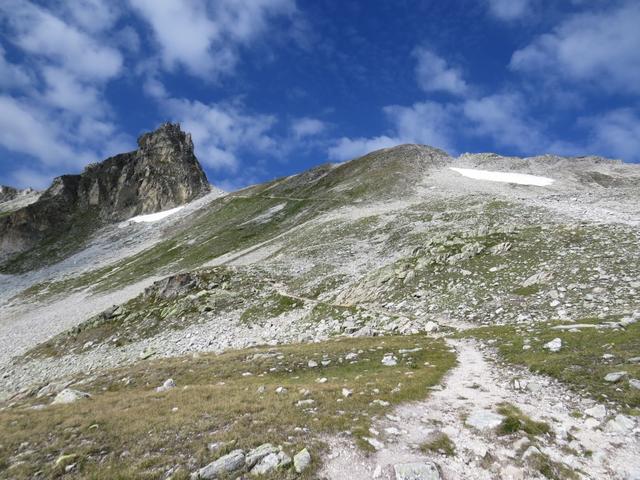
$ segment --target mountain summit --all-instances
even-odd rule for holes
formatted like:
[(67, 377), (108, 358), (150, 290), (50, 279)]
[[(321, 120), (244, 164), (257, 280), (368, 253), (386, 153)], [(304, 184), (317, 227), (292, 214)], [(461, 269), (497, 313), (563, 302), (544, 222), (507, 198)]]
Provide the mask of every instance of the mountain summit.
[(84, 238), (103, 224), (127, 219), (137, 215), (157, 212), (184, 204), (209, 192), (210, 188), (206, 175), (194, 154), (194, 148), (190, 135), (182, 131), (178, 124), (165, 123), (156, 130), (138, 137), (138, 150), (113, 156), (101, 162), (88, 165), (81, 174), (58, 176), (37, 202), (5, 215), (0, 221), (0, 259), (7, 259), (42, 245), (64, 248), (69, 246), (67, 235), (73, 231), (73, 241)]

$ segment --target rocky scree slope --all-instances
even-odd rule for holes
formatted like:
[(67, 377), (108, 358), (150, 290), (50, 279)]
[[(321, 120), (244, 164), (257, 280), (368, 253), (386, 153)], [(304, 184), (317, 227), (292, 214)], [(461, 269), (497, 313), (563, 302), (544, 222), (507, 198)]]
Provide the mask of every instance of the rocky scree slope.
[[(184, 478), (216, 462), (220, 465), (269, 441), (291, 454), (307, 445), (315, 462), (303, 477), (349, 478), (431, 478), (634, 478), (640, 468), (637, 415), (640, 404), (638, 349), (640, 310), (640, 196), (638, 167), (596, 158), (569, 159), (549, 156), (519, 159), (480, 154), (452, 158), (440, 150), (418, 145), (405, 145), (375, 152), (341, 165), (328, 165), (222, 196), (181, 218), (157, 245), (102, 267), (33, 285), (11, 300), (1, 332), (10, 339), (37, 319), (43, 334), (31, 332), (32, 343), (11, 342), (15, 358), (0, 370), (0, 389), (13, 398), (0, 413), (11, 428), (6, 450), (0, 453), (15, 478), (27, 478), (40, 467), (80, 478), (105, 466), (137, 476)], [(477, 180), (459, 175), (452, 167), (543, 175), (554, 182), (544, 187)], [(48, 312), (112, 297), (114, 306), (91, 318), (74, 318), (66, 332)], [(92, 394), (92, 400), (65, 407), (48, 406), (67, 387)], [(277, 463), (269, 478), (298, 478), (297, 471)], [(458, 355), (459, 366), (443, 382), (428, 372), (443, 374), (452, 364), (443, 354)], [(31, 443), (20, 427), (35, 422), (43, 440)], [(137, 425), (121, 402), (145, 413), (146, 423)], [(55, 464), (66, 451), (77, 452), (80, 463)], [(428, 386), (443, 393), (394, 409), (396, 404), (429, 396)], [(35, 304), (37, 315), (31, 318), (14, 308)], [(248, 465), (239, 463), (230, 475), (242, 475)], [(222, 398), (235, 398), (233, 413)], [(98, 419), (77, 423), (78, 414)]]
[(106, 223), (124, 220), (133, 216), (169, 209), (193, 200), (207, 193), (210, 188), (204, 172), (195, 156), (191, 137), (180, 129), (179, 125), (166, 123), (153, 132), (142, 135), (138, 140), (138, 150), (117, 155), (102, 162), (89, 165), (80, 175), (65, 175), (57, 178), (35, 203), (0, 218), (0, 260), (4, 260), (3, 271), (19, 271), (55, 261), (81, 247), (83, 242), (98, 228)]

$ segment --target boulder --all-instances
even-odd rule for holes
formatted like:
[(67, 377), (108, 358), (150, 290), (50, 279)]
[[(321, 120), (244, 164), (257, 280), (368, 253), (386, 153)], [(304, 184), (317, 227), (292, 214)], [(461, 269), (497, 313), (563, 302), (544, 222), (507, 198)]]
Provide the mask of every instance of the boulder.
[(87, 399), (91, 397), (91, 395), (87, 393), (72, 389), (66, 388), (59, 393), (58, 393), (51, 404), (67, 404), (75, 402), (79, 400)]
[(299, 452), (294, 456), (293, 460), (294, 464), (294, 468), (297, 473), (301, 473), (308, 468), (311, 462), (311, 458), (310, 454), (306, 448), (305, 448)]
[(619, 372), (613, 372), (608, 374), (604, 377), (604, 381), (611, 383), (614, 383), (619, 381), (623, 378), (629, 374), (625, 371), (621, 371)]
[(265, 457), (270, 454), (277, 453), (279, 449), (271, 444), (266, 443), (248, 452), (245, 457), (245, 462), (249, 470)]

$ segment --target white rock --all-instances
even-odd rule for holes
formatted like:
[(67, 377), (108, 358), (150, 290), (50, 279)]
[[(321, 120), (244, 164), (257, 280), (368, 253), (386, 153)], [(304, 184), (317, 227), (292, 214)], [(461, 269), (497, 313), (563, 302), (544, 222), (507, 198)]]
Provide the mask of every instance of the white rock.
[(353, 391), (349, 389), (345, 388), (343, 388), (341, 393), (343, 397), (351, 397), (353, 393)]
[(169, 390), (175, 387), (177, 385), (176, 384), (173, 379), (167, 379), (163, 384), (162, 386), (156, 388), (156, 392), (164, 392)]
[(205, 480), (215, 479), (222, 475), (226, 475), (244, 468), (245, 464), (245, 458), (243, 450), (235, 450), (230, 453), (222, 457), (202, 468), (191, 476), (192, 479), (207, 479)]
[(384, 448), (384, 443), (374, 438), (366, 437), (364, 437), (364, 440), (368, 442), (375, 450), (379, 450), (383, 448)]
[(51, 404), (53, 405), (58, 404), (67, 404), (75, 402), (79, 400), (87, 399), (91, 397), (91, 395), (87, 393), (72, 389), (66, 388), (56, 395), (54, 399)]
[(551, 341), (545, 344), (544, 348), (554, 353), (560, 351), (560, 350), (562, 346), (562, 341), (560, 338), (556, 338)]
[(392, 354), (385, 354), (385, 355), (382, 360), (382, 364), (386, 366), (393, 366), (397, 365), (397, 358)]
[(604, 377), (604, 381), (612, 383), (618, 382), (620, 380), (628, 374), (626, 371), (622, 371), (618, 372), (613, 372), (608, 374)]
[(311, 458), (310, 454), (306, 448), (305, 448), (299, 452), (294, 456), (293, 460), (294, 464), (294, 468), (297, 473), (301, 473), (308, 468), (311, 462)]
[(635, 422), (633, 418), (625, 415), (619, 414), (613, 419), (608, 422), (605, 427), (607, 431), (614, 433), (618, 433), (623, 434), (630, 432), (635, 426)]
[(471, 412), (465, 423), (468, 425), (481, 431), (490, 430), (496, 428), (501, 424), (505, 417), (503, 416), (488, 410), (477, 409)]
[(311, 368), (316, 368), (318, 365), (319, 364), (315, 361), (312, 360), (308, 361), (308, 367)]
[(630, 379), (629, 381), (629, 385), (633, 388), (640, 390), (640, 380), (636, 379)]
[(585, 410), (585, 414), (589, 416), (600, 420), (604, 418), (607, 414), (606, 409), (603, 405), (600, 404)]

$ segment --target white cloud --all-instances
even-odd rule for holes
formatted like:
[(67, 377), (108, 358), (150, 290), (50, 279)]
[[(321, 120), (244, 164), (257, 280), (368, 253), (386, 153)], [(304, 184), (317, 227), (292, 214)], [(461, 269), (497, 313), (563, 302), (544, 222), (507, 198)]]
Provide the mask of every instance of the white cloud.
[(8, 0), (0, 6), (0, 12), (6, 17), (13, 31), (12, 42), (27, 53), (36, 58), (40, 57), (54, 63), (81, 78), (89, 80), (104, 80), (115, 77), (122, 69), (122, 57), (118, 50), (101, 44), (88, 35), (45, 10), (29, 2), (17, 2)]
[(68, 165), (76, 165), (95, 159), (92, 155), (75, 150), (69, 143), (61, 139), (60, 122), (44, 114), (40, 109), (32, 107), (9, 96), (0, 96), (0, 144), (9, 149), (31, 155), (49, 165), (57, 165), (61, 163)]
[(378, 149), (409, 143), (424, 144), (452, 151), (451, 135), (453, 131), (456, 107), (452, 105), (429, 102), (420, 102), (408, 107), (395, 105), (386, 107), (383, 110), (392, 125), (392, 134), (368, 138), (364, 137), (352, 138), (343, 137), (330, 147), (328, 151), (330, 159), (341, 161), (354, 158)]
[(172, 71), (183, 65), (191, 74), (207, 79), (211, 79), (234, 68), (238, 59), (237, 48), (249, 43), (266, 30), (267, 21), (272, 17), (282, 15), (290, 15), (295, 12), (295, 0), (221, 0), (214, 3), (201, 0), (193, 0), (189, 2), (176, 2), (169, 0), (129, 0), (133, 7), (151, 27), (155, 39), (160, 46), (162, 62), (165, 69)]
[(0, 87), (5, 89), (18, 88), (24, 88), (29, 86), (33, 83), (33, 79), (29, 72), (20, 66), (21, 65), (14, 64), (6, 60), (4, 48), (0, 45)]
[[(274, 116), (245, 113), (241, 107), (235, 105), (219, 104), (207, 104), (182, 98), (165, 98), (160, 100), (161, 108), (175, 120), (180, 122), (184, 130), (191, 133), (195, 145), (197, 158), (205, 165), (214, 169), (236, 171), (240, 165), (239, 153), (248, 151), (270, 155), (276, 154), (279, 148), (277, 143), (269, 133), (276, 121)], [(162, 84), (156, 84), (154, 88), (158, 89)]]
[(464, 116), (471, 122), (473, 132), (478, 135), (490, 137), (497, 145), (515, 147), (525, 152), (533, 149), (540, 148), (543, 142), (537, 125), (527, 115), (527, 106), (525, 100), (521, 95), (512, 93), (502, 93), (465, 101), (462, 107)]
[(328, 149), (329, 158), (333, 160), (343, 161), (352, 159), (363, 155), (375, 150), (394, 146), (400, 143), (398, 139), (385, 136), (377, 136), (379, 137), (367, 138), (362, 137), (353, 139), (346, 137), (342, 137), (332, 146)]
[(312, 118), (306, 117), (296, 119), (296, 120), (292, 122), (291, 128), (295, 137), (298, 139), (311, 136), (317, 135), (325, 131), (327, 127), (325, 123), (320, 120)]
[(468, 90), (468, 86), (463, 78), (460, 70), (449, 66), (445, 60), (430, 50), (424, 47), (419, 47), (415, 49), (413, 54), (417, 60), (416, 73), (418, 83), (423, 90), (427, 92), (441, 91), (456, 95), (464, 95)]
[(573, 15), (562, 23), (550, 33), (539, 36), (529, 45), (513, 53), (510, 65), (512, 69), (528, 74), (551, 75), (598, 86), (610, 91), (622, 90), (633, 93), (640, 93), (640, 57), (638, 50), (640, 43), (640, 2), (629, 1), (607, 12), (590, 12)]
[(629, 161), (640, 162), (640, 116), (635, 112), (628, 108), (621, 108), (608, 112), (602, 116), (592, 117), (586, 120), (587, 124), (591, 126), (593, 135), (593, 139), (592, 143), (593, 147), (592, 152), (600, 152), (604, 154)]
[(521, 18), (530, 12), (530, 0), (488, 0), (489, 11), (494, 16), (505, 21), (510, 21)]

